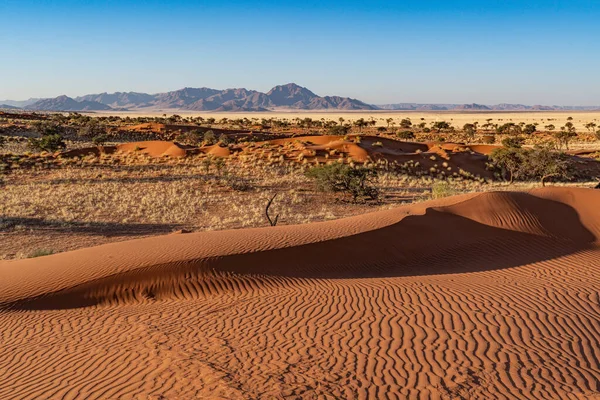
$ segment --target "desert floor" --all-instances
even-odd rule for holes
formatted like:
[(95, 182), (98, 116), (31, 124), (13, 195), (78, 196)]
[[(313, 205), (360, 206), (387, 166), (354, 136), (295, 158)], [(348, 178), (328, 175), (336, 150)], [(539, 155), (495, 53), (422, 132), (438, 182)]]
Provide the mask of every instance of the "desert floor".
[(139, 399), (254, 398), (587, 399), (600, 397), (600, 313), (598, 289), (600, 282), (600, 220), (597, 208), (600, 190), (548, 187), (525, 192), (474, 193), (384, 210), (334, 221), (297, 225), (167, 235), (110, 244), (32, 259), (0, 262), (0, 399)]
[(363, 118), (367, 120), (372, 118), (377, 120), (379, 126), (387, 125), (386, 119), (393, 118), (397, 123), (404, 118), (410, 118), (413, 123), (423, 121), (429, 123), (439, 121), (446, 121), (457, 127), (461, 127), (466, 123), (471, 123), (478, 121), (480, 125), (485, 124), (487, 119), (492, 119), (494, 123), (500, 122), (505, 123), (510, 122), (539, 123), (541, 127), (551, 124), (555, 125), (557, 130), (568, 121), (567, 118), (572, 117), (572, 122), (580, 132), (586, 132), (585, 123), (600, 121), (600, 111), (551, 111), (529, 112), (467, 112), (445, 111), (430, 112), (414, 111), (354, 111), (342, 112), (336, 111), (332, 112), (326, 111), (303, 111), (239, 112), (232, 113), (222, 112), (204, 112), (167, 109), (164, 110), (152, 110), (117, 112), (105, 112), (83, 113), (92, 116), (100, 116), (117, 115), (123, 117), (139, 117), (143, 116), (154, 117), (177, 114), (183, 116), (206, 117), (235, 119), (244, 118), (252, 119), (273, 118), (311, 118), (315, 120), (332, 120), (337, 121), (342, 118), (347, 121), (353, 121)]

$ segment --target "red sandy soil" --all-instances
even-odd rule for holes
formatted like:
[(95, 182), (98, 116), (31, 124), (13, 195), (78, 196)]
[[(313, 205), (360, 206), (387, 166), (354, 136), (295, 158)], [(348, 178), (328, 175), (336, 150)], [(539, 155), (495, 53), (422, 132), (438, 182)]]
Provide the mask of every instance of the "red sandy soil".
[[(423, 143), (405, 142), (373, 136), (363, 136), (351, 135), (346, 137), (338, 136), (301, 136), (240, 144), (229, 148), (217, 145), (198, 147), (181, 145), (175, 142), (165, 141), (146, 141), (125, 143), (115, 147), (105, 146), (102, 151), (109, 154), (115, 151), (126, 152), (138, 152), (155, 157), (169, 156), (174, 157), (184, 157), (190, 154), (204, 153), (219, 157), (228, 157), (233, 153), (258, 154), (264, 157), (283, 157), (284, 161), (295, 162), (322, 163), (343, 159), (345, 163), (351, 160), (356, 163), (373, 162), (384, 162), (409, 172), (421, 171), (432, 175), (459, 176), (465, 172), (477, 177), (494, 178), (494, 173), (487, 168), (488, 159), (487, 155), (500, 146), (484, 145), (468, 145), (452, 143), (428, 142)], [(589, 177), (600, 176), (600, 164), (595, 159), (572, 155), (575, 167), (581, 176)], [(99, 148), (93, 147), (61, 153), (62, 157), (80, 156), (92, 154), (97, 156), (100, 152)]]
[(249, 133), (249, 130), (230, 129), (224, 129), (208, 127), (203, 127), (195, 125), (165, 124), (152, 122), (128, 126), (122, 126), (117, 129), (122, 131), (139, 132), (145, 132), (162, 133), (179, 131), (183, 132), (198, 131), (202, 132), (211, 131), (217, 135), (224, 133), (228, 134)]
[(546, 188), (525, 193), (505, 192), (470, 194), (327, 222), (302, 225), (169, 235), (109, 244), (33, 259), (0, 262), (0, 331), (3, 337), (0, 353), (0, 399), (42, 399), (351, 398), (586, 399), (599, 397), (600, 365), (600, 313), (598, 289), (600, 282), (600, 191), (589, 189)]

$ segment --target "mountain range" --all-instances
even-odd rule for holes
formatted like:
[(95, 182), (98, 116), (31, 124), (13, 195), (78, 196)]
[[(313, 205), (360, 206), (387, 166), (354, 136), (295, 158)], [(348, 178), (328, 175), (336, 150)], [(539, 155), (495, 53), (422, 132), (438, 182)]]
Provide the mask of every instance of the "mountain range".
[(15, 108), (38, 111), (103, 111), (154, 110), (227, 111), (313, 110), (331, 110), (352, 111), (356, 110), (423, 111), (543, 111), (566, 110), (600, 110), (599, 106), (551, 106), (512, 104), (485, 105), (479, 104), (445, 104), (405, 103), (373, 105), (351, 98), (335, 96), (319, 96), (308, 89), (293, 83), (276, 86), (266, 93), (243, 88), (219, 90), (208, 88), (184, 88), (179, 90), (155, 94), (132, 92), (124, 92), (91, 94), (74, 98), (63, 95), (55, 98), (42, 99), (34, 98), (23, 101), (0, 100), (0, 108), (10, 109)]
[(552, 106), (513, 104), (502, 103), (494, 105), (470, 104), (438, 104), (416, 103), (398, 103), (396, 104), (384, 104), (375, 106), (380, 110), (399, 111), (558, 111), (562, 110), (585, 111), (600, 110), (600, 106)]
[(376, 107), (351, 98), (335, 96), (319, 96), (306, 88), (291, 83), (284, 85), (277, 86), (266, 93), (242, 88), (221, 90), (206, 88), (185, 88), (165, 93), (151, 94), (131, 92), (124, 92), (93, 94), (72, 98), (63, 95), (55, 98), (45, 99), (19, 104), (13, 101), (0, 101), (11, 106), (19, 106), (25, 109), (39, 111), (84, 111), (135, 110), (152, 109), (156, 110), (169, 109), (174, 109), (196, 111), (263, 111), (283, 109), (298, 110), (376, 110)]

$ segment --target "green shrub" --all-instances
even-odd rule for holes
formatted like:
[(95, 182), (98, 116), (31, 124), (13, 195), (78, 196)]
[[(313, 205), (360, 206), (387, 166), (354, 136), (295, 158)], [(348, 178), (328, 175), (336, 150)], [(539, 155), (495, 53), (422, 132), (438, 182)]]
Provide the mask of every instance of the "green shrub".
[(224, 133), (219, 136), (219, 143), (220, 143), (226, 146), (232, 143), (232, 142), (231, 138)]
[(106, 142), (108, 139), (107, 135), (103, 134), (101, 134), (94, 137), (93, 137), (92, 141), (94, 145), (99, 146), (103, 146)]
[(414, 133), (410, 131), (401, 131), (397, 133), (397, 137), (403, 140), (407, 140), (414, 139), (415, 137)]
[(434, 183), (431, 188), (432, 192), (432, 196), (434, 199), (438, 199), (455, 195), (458, 193), (448, 182), (443, 181), (439, 181)]
[(40, 151), (45, 151), (54, 152), (66, 148), (66, 145), (61, 134), (52, 134), (50, 135), (46, 135), (39, 139), (33, 138), (29, 138), (29, 145), (32, 149)]
[(524, 172), (522, 168), (526, 155), (526, 151), (520, 148), (506, 146), (506, 147), (495, 149), (488, 157), (491, 162), (493, 167), (500, 171), (501, 175), (507, 180), (512, 183), (515, 179), (519, 179)]
[(563, 144), (565, 146), (568, 151), (569, 147), (569, 144), (571, 140), (577, 136), (576, 132), (575, 132), (571, 130), (562, 130), (553, 134), (557, 142), (559, 148), (562, 148)]
[(517, 149), (521, 148), (524, 142), (524, 139), (517, 137), (509, 137), (502, 140), (502, 145), (507, 148), (513, 148)]
[(437, 133), (439, 133), (443, 130), (447, 130), (451, 128), (450, 124), (448, 122), (444, 121), (438, 121), (433, 123), (432, 128), (437, 130)]
[(203, 136), (203, 142), (207, 145), (213, 145), (217, 143), (216, 137), (213, 131), (211, 130), (209, 130), (205, 132)]
[(345, 125), (336, 125), (329, 127), (326, 134), (340, 136), (346, 135), (349, 131), (350, 127)]
[(539, 179), (543, 186), (549, 178), (554, 178), (560, 180), (570, 179), (573, 167), (570, 157), (566, 154), (553, 151), (548, 147), (536, 147), (533, 149), (527, 149), (511, 147), (507, 147), (494, 150), (489, 156), (492, 166), (498, 169), (505, 178), (511, 182), (518, 180)]
[(335, 163), (335, 164), (313, 167), (306, 172), (306, 176), (315, 180), (320, 191), (342, 192), (351, 195), (354, 202), (361, 198), (377, 199), (379, 194), (378, 190), (373, 185), (373, 180), (377, 175), (377, 171), (371, 168), (361, 167), (353, 167), (345, 164)]

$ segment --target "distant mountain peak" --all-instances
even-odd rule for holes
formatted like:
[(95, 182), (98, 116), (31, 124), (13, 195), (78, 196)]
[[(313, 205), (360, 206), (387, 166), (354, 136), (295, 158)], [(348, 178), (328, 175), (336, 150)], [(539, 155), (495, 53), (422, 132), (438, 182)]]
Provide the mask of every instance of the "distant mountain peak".
[(78, 101), (65, 95), (62, 95), (55, 98), (47, 99), (42, 99), (26, 107), (28, 109), (34, 110), (57, 111), (88, 111), (111, 110), (112, 108), (104, 104), (94, 101), (82, 100), (84, 101)]
[(130, 92), (123, 92), (92, 94), (78, 97), (74, 99), (64, 95), (51, 99), (43, 99), (29, 106), (30, 109), (39, 110), (57, 111), (110, 110), (115, 108), (124, 109), (178, 109), (200, 111), (263, 111), (281, 108), (311, 110), (327, 109), (348, 110), (374, 110), (378, 108), (354, 99), (335, 96), (320, 97), (308, 89), (294, 83), (276, 86), (267, 93), (260, 92), (243, 88), (231, 88), (223, 90), (218, 90), (205, 87), (198, 88), (188, 87), (173, 91), (163, 93), (153, 94)]

